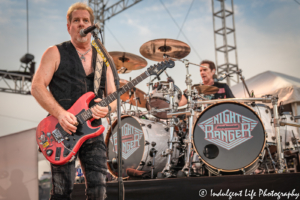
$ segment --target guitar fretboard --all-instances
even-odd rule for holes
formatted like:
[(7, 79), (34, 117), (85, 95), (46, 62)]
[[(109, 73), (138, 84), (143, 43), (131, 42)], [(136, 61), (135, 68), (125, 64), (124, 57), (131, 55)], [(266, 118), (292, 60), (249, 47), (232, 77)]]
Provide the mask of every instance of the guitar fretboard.
[[(131, 81), (129, 82), (119, 89), (120, 93), (120, 96), (126, 92), (131, 89), (136, 85), (145, 79), (149, 76), (149, 73), (145, 72)], [(107, 106), (115, 100), (117, 99), (117, 92), (114, 92), (102, 100), (98, 103), (95, 105), (98, 105), (102, 107), (106, 107)], [(81, 117), (86, 121), (92, 118), (92, 111), (89, 109), (82, 113), (81, 112)]]

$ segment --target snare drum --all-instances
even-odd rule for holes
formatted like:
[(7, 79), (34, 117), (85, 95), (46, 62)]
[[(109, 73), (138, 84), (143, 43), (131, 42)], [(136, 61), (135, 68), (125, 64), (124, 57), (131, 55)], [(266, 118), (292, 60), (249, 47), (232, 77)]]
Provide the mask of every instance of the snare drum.
[[(121, 128), (123, 149), (122, 150), (122, 159), (124, 163), (123, 168), (123, 177), (128, 177), (126, 170), (129, 169), (133, 169), (141, 171), (151, 171), (151, 168), (153, 160), (152, 153), (154, 148), (156, 151), (155, 162), (154, 175), (162, 171), (167, 161), (167, 157), (161, 157), (161, 153), (168, 148), (169, 132), (166, 125), (160, 122), (156, 122), (131, 116), (125, 115), (121, 117)], [(107, 156), (108, 160), (117, 159), (117, 119), (112, 125), (113, 129), (110, 128), (105, 139), (105, 143), (107, 147)], [(118, 169), (116, 164), (108, 163), (108, 169), (110, 173), (114, 176), (118, 176)]]
[(197, 121), (194, 125), (192, 142), (201, 162), (204, 163), (207, 169), (214, 174), (227, 174), (238, 173), (251, 174), (258, 166), (259, 157), (263, 155), (266, 139), (265, 128), (261, 119), (256, 113), (255, 111), (245, 104), (227, 101), (227, 102), (216, 103), (208, 107), (198, 116)]
[[(150, 100), (151, 101), (147, 102), (146, 108), (147, 106), (147, 110), (154, 109), (158, 109), (169, 108), (170, 106), (169, 84), (168, 82), (163, 81), (153, 84), (155, 85), (155, 89), (150, 96)], [(181, 90), (175, 85), (174, 86), (175, 90), (174, 95), (174, 102), (179, 102), (181, 98), (182, 94)], [(158, 112), (154, 114), (153, 115), (158, 118), (163, 119), (167, 119), (167, 111), (163, 112)]]

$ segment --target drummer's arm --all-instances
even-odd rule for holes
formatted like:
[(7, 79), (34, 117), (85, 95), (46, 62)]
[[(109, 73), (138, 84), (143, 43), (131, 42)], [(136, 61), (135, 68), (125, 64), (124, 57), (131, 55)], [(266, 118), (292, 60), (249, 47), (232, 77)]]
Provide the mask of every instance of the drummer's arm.
[(183, 106), (187, 104), (187, 97), (186, 99), (185, 95), (182, 95), (181, 99), (178, 104), (179, 108), (181, 106)]

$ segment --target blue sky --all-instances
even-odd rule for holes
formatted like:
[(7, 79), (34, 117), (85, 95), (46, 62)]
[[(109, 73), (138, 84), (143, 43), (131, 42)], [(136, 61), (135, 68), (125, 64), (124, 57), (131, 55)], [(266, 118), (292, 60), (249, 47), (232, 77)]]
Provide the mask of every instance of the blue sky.
[[(234, 0), (238, 63), (246, 79), (268, 70), (275, 71), (299, 78), (300, 58), (300, 5), (294, 0)], [(191, 52), (186, 58), (194, 63), (198, 63), (203, 59), (215, 60), (212, 13), (211, 0), (194, 0), (191, 10), (184, 25), (183, 31), (188, 40), (181, 34), (177, 38), (179, 30), (163, 6), (160, 0), (144, 0), (139, 3), (106, 21), (105, 40), (105, 45), (108, 51), (124, 51), (140, 55), (139, 50), (140, 46), (150, 40), (164, 38), (177, 39), (187, 43), (192, 47)], [(29, 52), (34, 55), (38, 67), (43, 52), (50, 46), (69, 40), (66, 25), (66, 14), (68, 7), (77, 1), (71, 0), (29, 0)], [(19, 60), (27, 51), (26, 40), (26, 0), (0, 0), (0, 58), (1, 62), (0, 69), (17, 70), (21, 67)], [(181, 26), (193, 0), (162, 0), (177, 23)], [(174, 69), (168, 69), (168, 74), (175, 78), (175, 83), (182, 91), (186, 89), (185, 80), (185, 66), (177, 61)], [(199, 67), (190, 66), (190, 72), (192, 76), (193, 84), (200, 83)], [(124, 79), (134, 78), (146, 70), (143, 69), (119, 76)], [(9, 101), (12, 96), (0, 93), (1, 100)], [(147, 92), (146, 81), (140, 83), (137, 87)], [(7, 111), (1, 105), (0, 114)], [(118, 0), (110, 0), (108, 6), (113, 3)], [(149, 62), (147, 67), (155, 62), (145, 59)], [(26, 97), (30, 101), (34, 101), (32, 97)], [(167, 77), (163, 74), (162, 81)], [(14, 96), (19, 98), (20, 94)]]

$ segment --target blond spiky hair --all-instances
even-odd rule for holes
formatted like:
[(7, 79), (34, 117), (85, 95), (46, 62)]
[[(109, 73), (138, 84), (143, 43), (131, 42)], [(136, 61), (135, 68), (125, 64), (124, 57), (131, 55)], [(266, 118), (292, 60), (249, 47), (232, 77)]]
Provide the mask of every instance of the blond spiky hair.
[(77, 2), (70, 6), (67, 12), (67, 20), (68, 24), (70, 24), (72, 20), (72, 15), (73, 11), (78, 10), (87, 10), (89, 12), (90, 16), (90, 20), (93, 25), (94, 23), (94, 17), (93, 10), (86, 4), (81, 2)]

